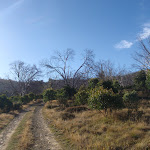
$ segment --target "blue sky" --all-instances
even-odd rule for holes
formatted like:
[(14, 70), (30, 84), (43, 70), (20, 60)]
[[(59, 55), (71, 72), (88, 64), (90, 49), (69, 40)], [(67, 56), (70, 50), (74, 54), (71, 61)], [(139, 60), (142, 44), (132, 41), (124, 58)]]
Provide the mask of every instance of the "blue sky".
[(96, 60), (105, 60), (109, 59), (117, 65), (130, 67), (134, 62), (131, 56), (138, 48), (137, 36), (145, 40), (150, 36), (150, 0), (0, 0), (0, 72), (0, 77), (4, 78), (9, 71), (9, 64), (16, 60), (21, 60), (31, 64), (38, 64), (42, 59), (50, 57), (55, 50), (64, 50), (68, 48), (74, 49), (76, 53), (76, 66), (81, 60), (81, 52), (86, 49), (91, 49), (94, 51)]

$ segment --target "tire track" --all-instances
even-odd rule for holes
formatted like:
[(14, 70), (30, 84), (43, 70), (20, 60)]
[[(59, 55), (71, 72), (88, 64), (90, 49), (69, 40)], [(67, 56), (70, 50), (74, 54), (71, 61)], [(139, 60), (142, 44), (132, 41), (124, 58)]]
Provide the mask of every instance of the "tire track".
[(40, 105), (36, 107), (34, 111), (32, 123), (33, 127), (33, 131), (34, 143), (33, 150), (61, 150), (61, 147), (60, 146), (55, 139), (54, 136), (47, 126), (47, 125), (42, 115), (42, 109), (43, 105)]
[(5, 150), (8, 144), (9, 140), (10, 139), (12, 135), (15, 131), (21, 121), (25, 115), (25, 114), (31, 110), (31, 107), (28, 108), (22, 112), (11, 121), (8, 125), (0, 134), (0, 150)]

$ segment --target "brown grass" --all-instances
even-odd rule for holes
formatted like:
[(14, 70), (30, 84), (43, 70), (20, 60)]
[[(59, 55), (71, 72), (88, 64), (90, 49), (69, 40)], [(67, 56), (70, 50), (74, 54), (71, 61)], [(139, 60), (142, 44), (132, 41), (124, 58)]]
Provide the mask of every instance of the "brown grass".
[(33, 143), (32, 127), (32, 117), (33, 111), (29, 112), (28, 112), (22, 120), (17, 128), (15, 132), (12, 136), (10, 140), (7, 148), (5, 149), (8, 150), (30, 150), (31, 147)]
[[(147, 148), (150, 148), (150, 129), (149, 125), (142, 120), (142, 119), (138, 121), (133, 121), (121, 119), (119, 119), (115, 117), (115, 112), (113, 115), (105, 117), (99, 111), (93, 110), (89, 110), (78, 113), (74, 113), (76, 117), (74, 119), (70, 120), (62, 120), (60, 115), (66, 111), (57, 111), (57, 108), (49, 109), (45, 107), (43, 111), (44, 116), (51, 121), (51, 123), (59, 135), (63, 138), (65, 137), (67, 142), (69, 140), (70, 145), (75, 145), (71, 149), (101, 150), (102, 149), (110, 150), (121, 149), (136, 149), (143, 150)], [(126, 109), (117, 111), (117, 113), (122, 114), (126, 114), (127, 110)], [(142, 107), (140, 109), (146, 114), (150, 112), (148, 107), (143, 110)]]
[(6, 127), (10, 121), (14, 118), (14, 115), (12, 114), (11, 114), (4, 113), (0, 114), (0, 133), (4, 128), (5, 127)]

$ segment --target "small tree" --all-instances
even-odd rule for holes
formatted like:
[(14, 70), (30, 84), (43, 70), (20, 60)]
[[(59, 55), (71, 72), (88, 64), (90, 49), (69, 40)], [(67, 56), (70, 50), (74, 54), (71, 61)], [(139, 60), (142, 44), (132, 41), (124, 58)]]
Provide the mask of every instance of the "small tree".
[(112, 90), (113, 89), (106, 90), (108, 89), (104, 89), (103, 87), (96, 87), (96, 88), (90, 91), (89, 96), (88, 103), (91, 108), (99, 110), (105, 110), (105, 114), (106, 114), (109, 107), (112, 111), (112, 109), (116, 109), (122, 107), (120, 106), (121, 102), (121, 99), (118, 99), (118, 96), (120, 95), (116, 95)]
[(136, 91), (134, 90), (130, 92), (126, 92), (123, 96), (123, 100), (125, 105), (128, 109), (128, 117), (132, 112), (133, 110), (137, 111), (138, 107), (138, 101), (139, 99)]
[(146, 74), (144, 70), (142, 70), (139, 72), (138, 73), (135, 78), (134, 81), (134, 83), (137, 89), (143, 89), (143, 91), (146, 87), (145, 80), (146, 82)]
[(33, 93), (29, 93), (28, 96), (31, 102), (35, 97), (35, 95)]
[(83, 105), (88, 103), (88, 95), (89, 97), (87, 90), (86, 89), (81, 87), (77, 93), (75, 95), (75, 103), (78, 105)]
[(46, 90), (45, 90), (43, 94), (43, 98), (44, 102), (51, 101), (49, 100), (54, 100), (56, 97), (56, 91), (52, 89), (48, 89)]
[(13, 110), (13, 103), (5, 96), (7, 95), (1, 95), (0, 98), (0, 108), (3, 112), (7, 112), (11, 110), (12, 108)]

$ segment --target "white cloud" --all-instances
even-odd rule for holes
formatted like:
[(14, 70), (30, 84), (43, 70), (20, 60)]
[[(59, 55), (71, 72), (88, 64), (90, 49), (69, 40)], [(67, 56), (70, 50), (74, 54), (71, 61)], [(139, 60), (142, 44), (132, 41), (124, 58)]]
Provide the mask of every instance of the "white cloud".
[(113, 46), (118, 49), (130, 48), (133, 44), (134, 43), (124, 40), (122, 40), (122, 41), (118, 43), (115, 45)]
[(143, 25), (143, 29), (142, 32), (138, 34), (138, 37), (142, 40), (147, 39), (150, 35), (150, 23), (146, 23)]

